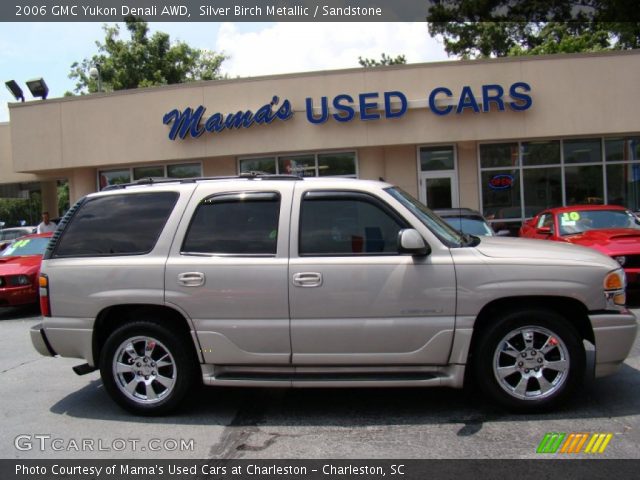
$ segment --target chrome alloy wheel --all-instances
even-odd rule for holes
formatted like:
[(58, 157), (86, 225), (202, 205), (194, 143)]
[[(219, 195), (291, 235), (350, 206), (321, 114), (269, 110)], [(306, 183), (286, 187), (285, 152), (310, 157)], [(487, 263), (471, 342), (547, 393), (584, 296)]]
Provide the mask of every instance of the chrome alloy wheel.
[(493, 359), (493, 372), (501, 388), (513, 397), (523, 400), (538, 400), (551, 396), (561, 388), (567, 380), (569, 372), (570, 359), (567, 347), (561, 338), (549, 330), (539, 326), (526, 326), (509, 332), (498, 344)]
[(126, 340), (117, 348), (116, 353), (113, 357), (112, 368), (117, 387), (126, 396), (139, 403), (148, 404), (153, 404), (161, 401), (171, 393), (176, 383), (177, 374), (176, 363), (170, 351), (160, 342), (152, 337), (144, 336), (137, 336)]

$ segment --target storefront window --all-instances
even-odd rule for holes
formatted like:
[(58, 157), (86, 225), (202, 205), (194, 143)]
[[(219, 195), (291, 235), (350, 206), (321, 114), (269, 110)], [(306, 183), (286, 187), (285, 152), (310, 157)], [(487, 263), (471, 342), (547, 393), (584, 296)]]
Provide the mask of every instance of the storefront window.
[(156, 177), (165, 177), (165, 171), (164, 166), (152, 166), (150, 167), (138, 167), (133, 169), (133, 179), (136, 180), (143, 178)]
[(266, 158), (258, 158), (246, 159), (240, 160), (239, 165), (240, 169), (240, 173), (253, 172), (262, 172), (270, 174), (276, 174), (276, 161), (274, 157), (268, 157)]
[(592, 139), (572, 139), (563, 141), (564, 157), (564, 163), (587, 163), (602, 162), (601, 139), (597, 138)]
[(560, 164), (560, 141), (545, 141), (543, 142), (524, 142), (521, 144), (522, 158), (522, 165), (525, 166), (550, 165)]
[(294, 156), (282, 157), (278, 159), (279, 172), (283, 174), (290, 174), (305, 177), (312, 177), (316, 176), (316, 163), (314, 155), (303, 155), (301, 156)]
[(188, 164), (167, 165), (167, 177), (172, 178), (193, 178), (202, 176), (202, 169), (201, 164), (197, 163), (192, 163)]
[(356, 157), (355, 152), (337, 152), (331, 153), (292, 155), (277, 157), (249, 158), (239, 160), (239, 173), (254, 171), (272, 174), (290, 174), (304, 177), (325, 176), (339, 176), (356, 178)]
[(562, 205), (562, 188), (561, 167), (545, 168), (523, 169), (523, 175), (524, 197), (525, 210), (524, 214), (525, 218), (532, 217), (544, 209), (557, 206)]
[(449, 170), (455, 170), (454, 153), (453, 146), (441, 146), (437, 147), (420, 147), (420, 163), (422, 171)]
[(481, 168), (506, 167), (519, 166), (518, 143), (502, 143), (500, 144), (486, 144), (480, 145)]
[(322, 154), (318, 155), (318, 172), (319, 176), (344, 176), (355, 177), (355, 156), (351, 153), (337, 153), (335, 154)]
[(116, 170), (105, 170), (99, 172), (99, 185), (100, 189), (104, 188), (110, 185), (130, 183), (131, 181), (131, 174), (130, 169), (126, 169)]
[(498, 171), (488, 171), (482, 172), (482, 185), (483, 207), (485, 217), (489, 220), (504, 219), (521, 219), (522, 213), (520, 191), (520, 172), (517, 170), (500, 170)]
[(610, 138), (605, 140), (606, 162), (623, 161), (640, 160), (640, 137), (631, 137), (629, 138)]
[(565, 167), (565, 181), (566, 205), (589, 204), (604, 204), (603, 179), (603, 171), (601, 165), (593, 165), (591, 166), (571, 166)]
[(640, 163), (626, 163), (628, 164), (607, 165), (607, 192), (609, 204), (620, 205), (636, 211), (640, 211)]

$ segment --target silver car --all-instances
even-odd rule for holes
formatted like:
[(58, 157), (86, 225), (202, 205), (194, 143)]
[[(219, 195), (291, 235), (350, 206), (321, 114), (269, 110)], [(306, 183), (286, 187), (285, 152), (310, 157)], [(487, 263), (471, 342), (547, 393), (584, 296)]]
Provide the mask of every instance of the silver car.
[[(74, 368), (79, 375), (99, 368), (105, 388), (119, 405), (138, 414), (161, 414), (176, 408), (197, 383), (226, 386), (308, 387), (354, 387), (463, 386), (465, 378), (474, 378), (486, 394), (507, 408), (526, 412), (552, 408), (567, 398), (580, 383), (587, 368), (597, 377), (613, 373), (627, 357), (637, 332), (637, 319), (625, 307), (625, 279), (623, 269), (613, 260), (590, 249), (541, 241), (461, 235), (403, 190), (382, 182), (346, 179), (250, 175), (233, 178), (154, 182), (148, 185), (128, 185), (86, 196), (61, 221), (43, 260), (40, 288), (43, 322), (31, 330), (33, 345), (42, 354), (85, 359), (87, 363)], [(587, 352), (595, 352), (595, 363), (588, 367)]]

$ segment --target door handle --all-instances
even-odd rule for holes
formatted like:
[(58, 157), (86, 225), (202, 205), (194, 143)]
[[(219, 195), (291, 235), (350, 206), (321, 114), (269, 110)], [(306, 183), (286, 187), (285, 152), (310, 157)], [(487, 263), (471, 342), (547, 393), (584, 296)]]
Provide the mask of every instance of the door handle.
[(198, 272), (186, 272), (178, 275), (178, 284), (183, 286), (190, 287), (196, 287), (204, 285), (205, 281), (205, 277), (204, 273)]
[(322, 285), (323, 279), (321, 273), (311, 272), (301, 272), (293, 275), (293, 284), (296, 286), (306, 288), (314, 287), (318, 287)]

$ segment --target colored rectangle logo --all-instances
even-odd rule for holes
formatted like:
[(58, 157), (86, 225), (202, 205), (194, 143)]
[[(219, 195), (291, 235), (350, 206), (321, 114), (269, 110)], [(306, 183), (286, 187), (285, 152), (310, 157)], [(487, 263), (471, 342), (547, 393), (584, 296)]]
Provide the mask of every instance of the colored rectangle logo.
[(545, 434), (536, 450), (536, 454), (600, 454), (604, 453), (613, 437), (613, 433), (592, 433), (578, 432), (570, 433), (550, 432)]

